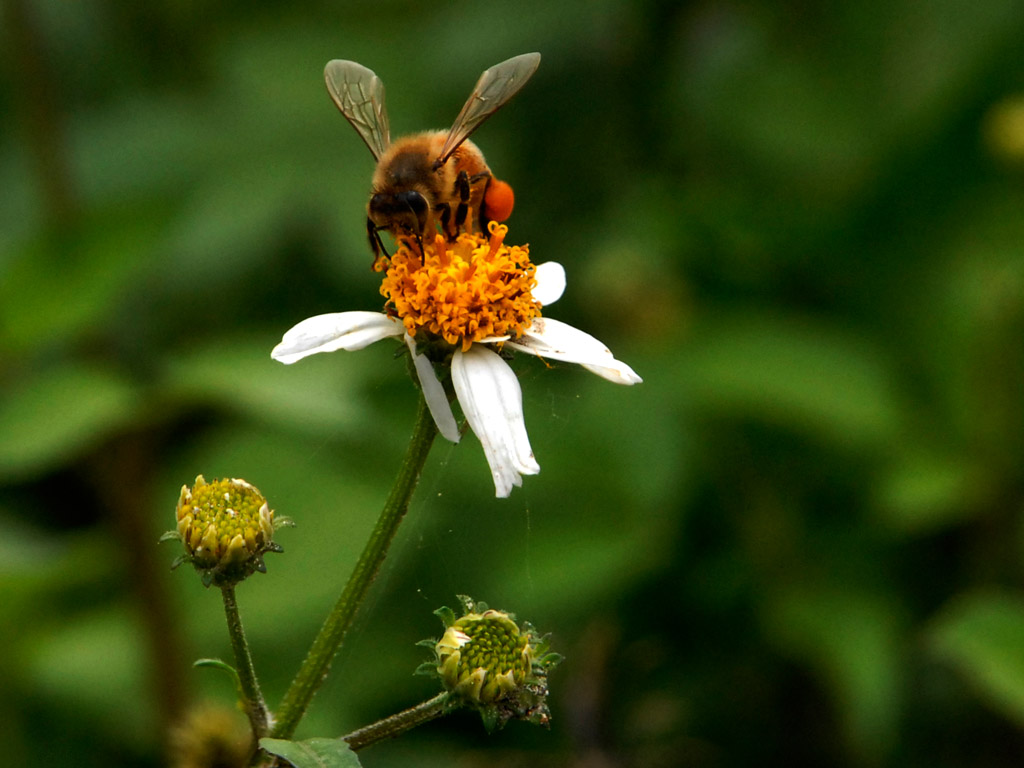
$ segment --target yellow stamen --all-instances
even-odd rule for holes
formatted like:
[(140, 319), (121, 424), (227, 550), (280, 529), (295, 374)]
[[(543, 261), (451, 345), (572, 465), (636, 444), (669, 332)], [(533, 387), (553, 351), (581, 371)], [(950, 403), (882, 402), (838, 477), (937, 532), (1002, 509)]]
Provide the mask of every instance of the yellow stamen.
[(400, 318), (410, 336), (424, 335), (442, 339), (453, 347), (460, 346), (465, 352), (476, 341), (495, 336), (519, 337), (542, 309), (530, 294), (536, 284), (534, 265), (530, 262), (528, 246), (507, 246), (504, 242), (508, 227), (492, 222), (489, 226), (489, 237), (479, 233), (462, 233), (451, 243), (438, 234), (433, 242), (424, 242), (422, 254), (418, 244), (403, 238), (397, 252), (391, 257), (380, 291), (387, 298), (388, 312)]
[(183, 488), (177, 509), (178, 531), (186, 545), (186, 549), (202, 552), (202, 559), (212, 566), (225, 557), (239, 560), (240, 553), (250, 555), (271, 542), (273, 531), (273, 517), (264, 499), (254, 487), (242, 480), (228, 479), (207, 482), (200, 475), (193, 489)]

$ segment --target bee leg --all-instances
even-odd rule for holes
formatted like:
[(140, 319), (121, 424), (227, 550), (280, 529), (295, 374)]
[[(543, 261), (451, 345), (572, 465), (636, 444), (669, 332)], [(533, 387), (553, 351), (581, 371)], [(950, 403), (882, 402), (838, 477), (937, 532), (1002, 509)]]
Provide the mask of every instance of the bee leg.
[(470, 199), (470, 186), (471, 182), (466, 171), (462, 170), (458, 175), (456, 179), (455, 188), (460, 201), (456, 209), (454, 219), (455, 231), (464, 226), (468, 215), (468, 203)]
[(478, 213), (478, 221), (481, 231), (486, 233), (490, 219), (486, 213), (486, 208), (484, 201), (486, 194), (487, 185), (492, 177), (488, 171), (483, 171), (467, 179), (467, 200), (468, 198), (468, 191), (470, 186), (483, 180), (483, 193), (481, 197), (480, 209)]
[(379, 228), (371, 219), (367, 218), (367, 231), (369, 243), (372, 251), (375, 257), (375, 264), (383, 253), (384, 258), (390, 258), (384, 245), (379, 233)]
[(440, 221), (442, 230), (449, 241), (453, 239), (454, 235), (453, 231), (450, 227), (451, 219), (451, 206), (447, 203), (441, 203), (436, 206), (434, 210), (440, 213)]

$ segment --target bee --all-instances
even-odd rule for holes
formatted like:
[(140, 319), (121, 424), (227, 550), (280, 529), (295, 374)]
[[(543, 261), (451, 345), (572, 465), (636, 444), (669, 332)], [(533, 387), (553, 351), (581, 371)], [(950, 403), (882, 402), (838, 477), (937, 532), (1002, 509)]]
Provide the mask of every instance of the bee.
[[(540, 53), (528, 53), (511, 58), (484, 71), (450, 129), (420, 133), (391, 141), (383, 82), (373, 71), (351, 60), (332, 60), (325, 66), (325, 80), (329, 94), (337, 107), (365, 142), (378, 163), (372, 179), (372, 192), (367, 207), (367, 236), (377, 264), (382, 253), (387, 257), (380, 231), (415, 237), (422, 249), (423, 238), (439, 229), (452, 240), (463, 226), (486, 228), (488, 221), (505, 221), (512, 212), (514, 197), (511, 187), (493, 176), (479, 148), (467, 138), (524, 86), (540, 64)], [(471, 210), (476, 221), (467, 219)]]

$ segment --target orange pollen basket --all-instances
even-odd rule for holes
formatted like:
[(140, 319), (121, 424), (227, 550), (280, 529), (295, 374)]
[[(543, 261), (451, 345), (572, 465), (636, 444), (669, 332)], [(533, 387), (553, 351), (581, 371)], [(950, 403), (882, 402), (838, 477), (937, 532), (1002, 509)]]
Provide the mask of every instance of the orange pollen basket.
[(489, 237), (479, 233), (462, 233), (451, 243), (438, 234), (432, 243), (424, 243), (424, 254), (415, 242), (403, 237), (397, 252), (390, 258), (380, 291), (387, 299), (387, 312), (401, 319), (409, 336), (440, 338), (452, 346), (461, 346), (464, 352), (475, 342), (494, 337), (519, 337), (541, 311), (541, 306), (530, 294), (536, 284), (535, 267), (530, 261), (528, 246), (508, 246), (503, 242), (509, 228), (493, 221), (489, 226)]

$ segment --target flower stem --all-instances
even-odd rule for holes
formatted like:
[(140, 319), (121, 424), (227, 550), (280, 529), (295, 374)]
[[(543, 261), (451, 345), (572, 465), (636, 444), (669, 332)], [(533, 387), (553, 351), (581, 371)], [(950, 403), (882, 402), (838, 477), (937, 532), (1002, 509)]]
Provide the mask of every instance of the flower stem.
[(278, 719), (272, 735), (276, 738), (290, 738), (327, 673), (334, 657), (341, 645), (358, 609), (377, 574), (404, 515), (437, 431), (425, 402), (421, 395), (414, 429), (406, 455), (385, 505), (344, 590), (322, 626), (299, 670), (284, 697), (278, 711)]
[(234, 586), (221, 586), (227, 621), (229, 634), (236, 665), (245, 711), (248, 717), (256, 740), (265, 735), (268, 729), (268, 715), (266, 705), (259, 687), (249, 649), (242, 625), (235, 596)]
[(366, 726), (346, 735), (341, 738), (348, 743), (352, 750), (356, 751), (380, 741), (394, 737), (406, 731), (430, 721), (442, 715), (452, 694), (447, 690), (436, 696), (415, 706)]

